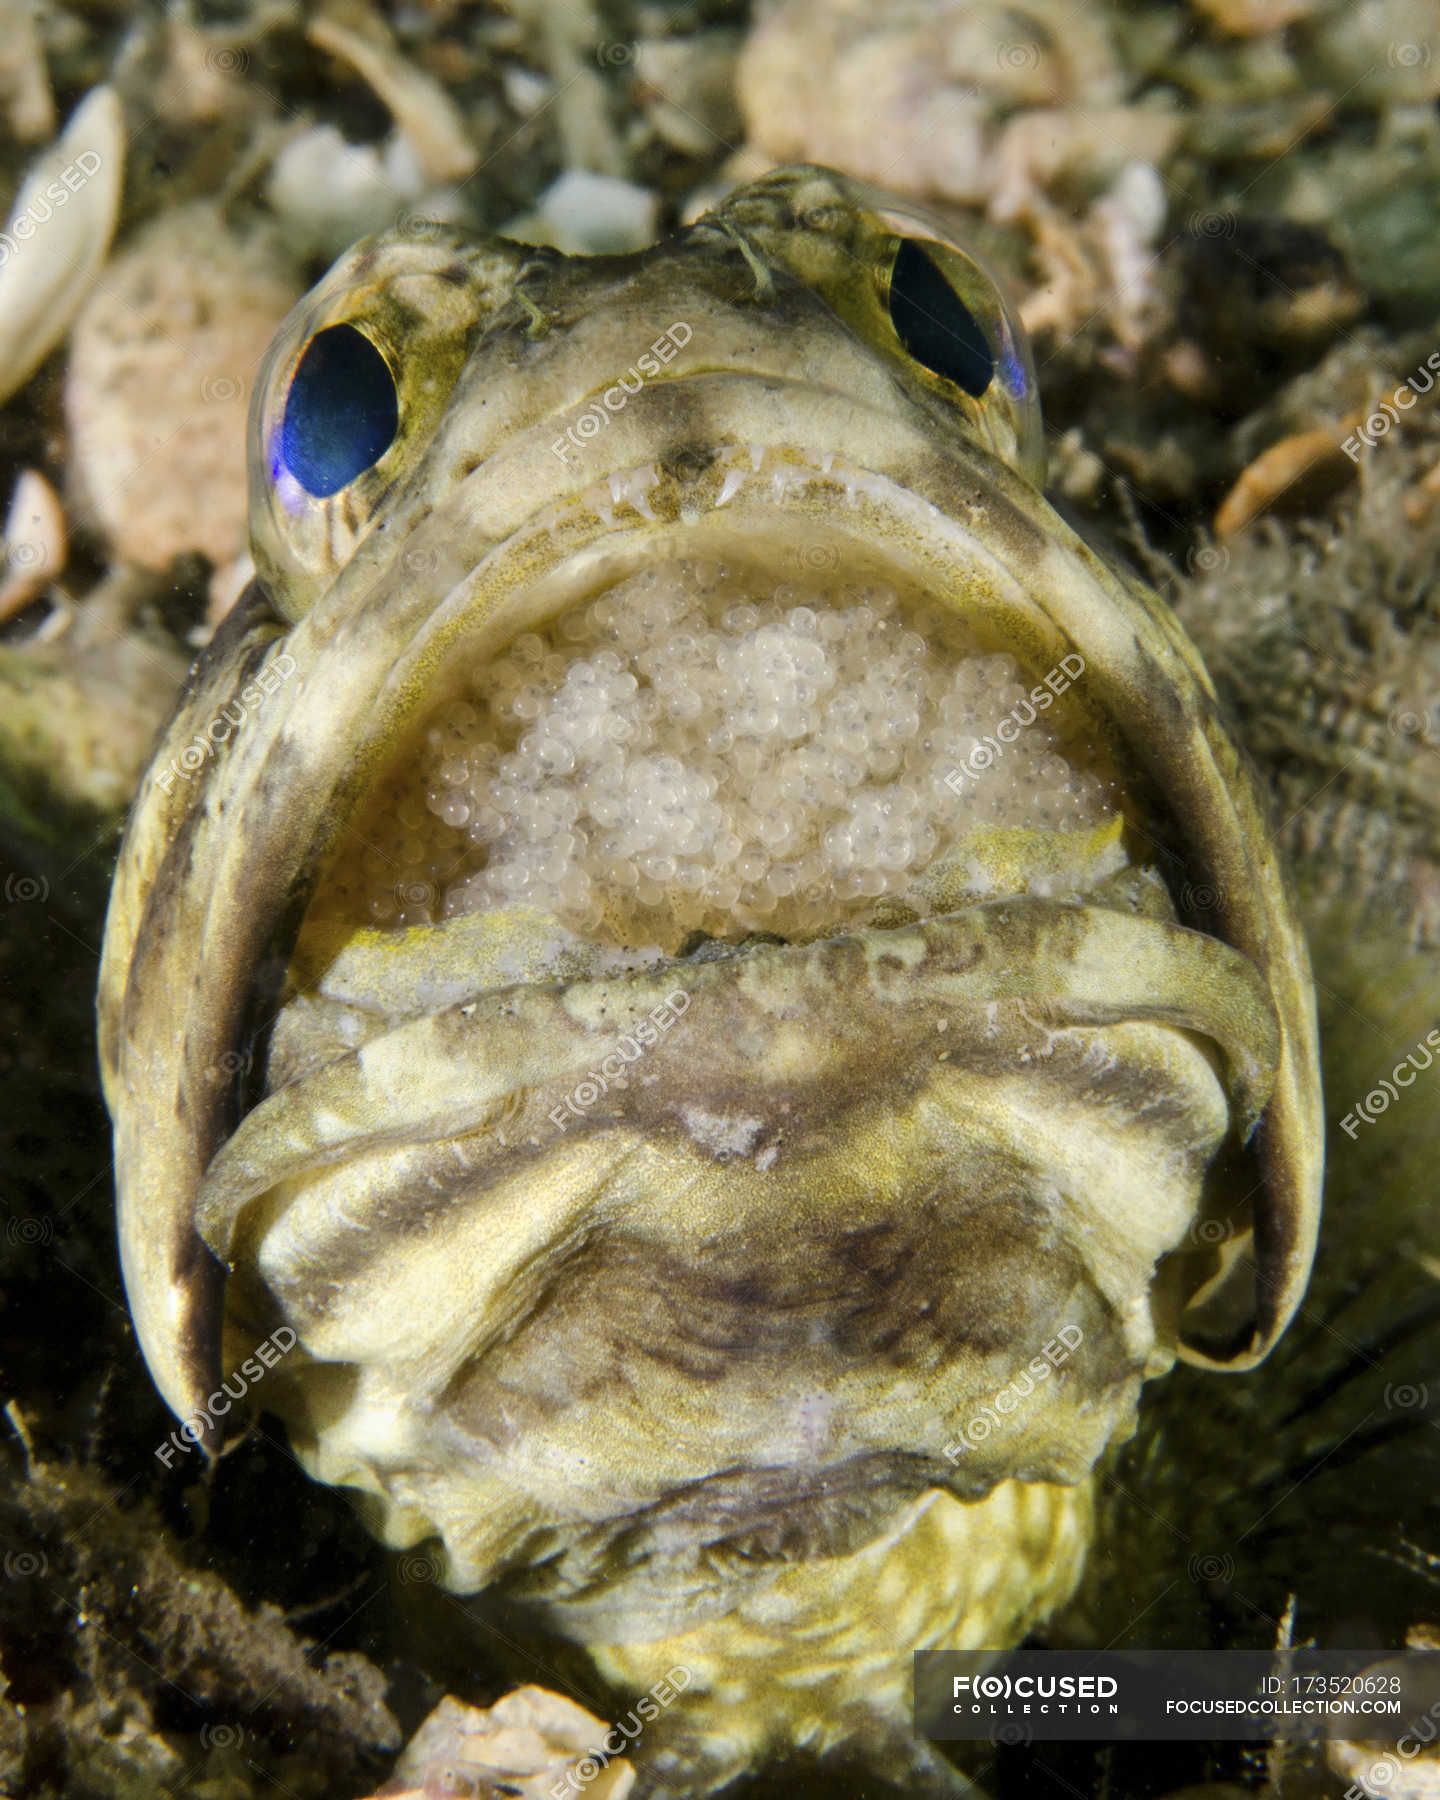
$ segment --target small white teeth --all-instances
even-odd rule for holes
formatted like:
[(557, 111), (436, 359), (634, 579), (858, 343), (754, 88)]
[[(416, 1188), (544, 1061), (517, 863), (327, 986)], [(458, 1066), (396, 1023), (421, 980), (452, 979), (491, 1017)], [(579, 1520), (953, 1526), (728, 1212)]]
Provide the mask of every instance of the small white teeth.
[[(868, 471), (841, 463), (833, 452), (811, 452), (791, 446), (772, 449), (754, 443), (721, 447), (707, 477), (686, 493), (680, 515), (682, 522), (693, 526), (707, 513), (727, 506), (744, 490), (758, 485), (776, 505), (818, 483), (837, 490), (848, 506), (856, 506), (862, 496), (895, 496), (895, 485)], [(614, 531), (627, 510), (652, 523), (657, 519), (649, 497), (662, 479), (657, 465), (652, 462), (616, 471), (536, 515), (535, 526), (549, 534), (596, 527)], [(927, 514), (935, 517), (937, 509), (927, 505)]]
[(727, 471), (715, 504), (717, 509), (726, 505), (744, 485), (746, 474), (742, 469), (732, 468)]

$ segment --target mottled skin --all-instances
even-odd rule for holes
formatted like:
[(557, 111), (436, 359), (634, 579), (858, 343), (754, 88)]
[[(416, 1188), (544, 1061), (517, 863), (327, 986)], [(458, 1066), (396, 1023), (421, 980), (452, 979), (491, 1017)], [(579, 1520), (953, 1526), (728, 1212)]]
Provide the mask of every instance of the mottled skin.
[[(983, 275), (954, 257), (954, 278), (1002, 353), (1003, 376), (977, 401), (907, 356), (884, 309), (896, 231), (928, 232), (821, 170), (775, 174), (650, 253), (590, 261), (449, 234), (359, 245), (296, 312), (271, 350), (252, 419), (256, 582), (199, 664), (155, 772), (262, 669), (293, 668), (192, 782), (148, 780), (132, 817), (106, 931), (100, 1037), (116, 1137), (122, 1255), (138, 1333), (159, 1386), (183, 1418), (260, 1336), (285, 1322), (301, 1343), (264, 1392), (316, 1476), (360, 1489), (377, 1532), (397, 1546), (438, 1535), (452, 1586), (499, 1589), (636, 1691), (680, 1660), (696, 1674), (684, 1706), (646, 1746), (647, 1781), (696, 1792), (792, 1743), (886, 1745), (905, 1734), (911, 1649), (1013, 1643), (1071, 1593), (1090, 1536), (1090, 1467), (1132, 1425), (1140, 1383), (1173, 1363), (1249, 1368), (1267, 1352), (1304, 1292), (1319, 1209), (1319, 1093), (1309, 967), (1254, 777), (1227, 730), (1200, 660), (1163, 601), (1105, 568), (1040, 496), (1037, 423), (1024, 357)], [(803, 945), (753, 945), (632, 975), (559, 959), (522, 915), (295, 945), (307, 902), (356, 805), (458, 657), (482, 658), (600, 581), (680, 550), (742, 551), (768, 569), (817, 546), (952, 607), (1039, 677), (1069, 653), (1085, 660), (1076, 698), (1125, 773), (1132, 860), (1158, 860), (1169, 891), (1128, 872), (1075, 905), (1020, 896)], [(357, 323), (387, 358), (400, 392), (401, 433), (377, 464), (328, 502), (275, 482), (274, 438), (291, 370), (314, 330)], [(632, 1077), (560, 1130), (553, 1111), (610, 1044), (669, 998), (678, 1017)], [(687, 345), (588, 441), (565, 430), (674, 321), (689, 325)], [(1079, 1348), (983, 1441), (945, 1448), (1066, 1326)]]

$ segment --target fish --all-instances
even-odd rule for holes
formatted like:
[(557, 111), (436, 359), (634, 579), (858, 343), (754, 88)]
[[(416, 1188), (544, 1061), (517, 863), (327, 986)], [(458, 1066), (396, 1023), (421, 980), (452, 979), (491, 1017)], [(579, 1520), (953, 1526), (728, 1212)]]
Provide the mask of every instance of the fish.
[(1014, 1645), (1075, 1592), (1094, 1536), (1096, 1464), (1134, 1431), (1141, 1389), (1181, 1362), (1218, 1373), (1256, 1367), (1302, 1301), (1318, 1228), (1324, 1157), (1314, 991), (1304, 936), (1260, 781), (1167, 602), (1089, 549), (1043, 497), (1043, 431), (1030, 348), (994, 278), (941, 221), (827, 169), (773, 171), (645, 252), (584, 258), (429, 224), (355, 245), (285, 321), (257, 380), (250, 424), (253, 581), (198, 661), (131, 811), (106, 924), (98, 1011), (126, 1289), (142, 1353), (179, 1424), (160, 1460), (214, 1447), (249, 1404), (280, 1416), (308, 1473), (350, 1491), (383, 1544), (431, 1547), (445, 1586), (521, 1616), (632, 1697), (687, 1672), (636, 1754), (649, 1793), (705, 1793), (794, 1745), (903, 1758), (940, 1792), (958, 1777), (912, 1733), (912, 1652)]

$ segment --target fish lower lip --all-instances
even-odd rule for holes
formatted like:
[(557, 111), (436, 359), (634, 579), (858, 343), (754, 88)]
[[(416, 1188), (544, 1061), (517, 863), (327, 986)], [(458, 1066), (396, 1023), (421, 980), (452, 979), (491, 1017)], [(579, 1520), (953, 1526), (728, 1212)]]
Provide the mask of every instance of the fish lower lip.
[[(196, 1222), (215, 1253), (236, 1268), (231, 1309), (236, 1347), (280, 1311), (305, 1344), (305, 1362), (270, 1391), (311, 1473), (375, 1493), (389, 1535), (425, 1519), (445, 1540), (452, 1585), (482, 1586), (515, 1530), (624, 1517), (730, 1469), (758, 1482), (771, 1467), (888, 1457), (975, 1496), (1022, 1468), (1030, 1480), (1076, 1480), (1131, 1415), (1141, 1378), (1169, 1366), (1168, 1282), (1154, 1301), (1155, 1268), (1183, 1246), (1217, 1147), (1246, 1133), (1270, 1092), (1279, 1040), (1265, 981), (1243, 955), (1198, 932), (1102, 907), (1029, 900), (994, 904), (920, 924), (569, 984), (514, 986), (384, 1024), (349, 1051), (297, 1069), (248, 1115), (211, 1164), (197, 1195)], [(937, 1422), (972, 1419), (1063, 1324), (1087, 1350), (1036, 1400), (947, 1460)], [(633, 1403), (615, 1420), (610, 1385), (557, 1376), (604, 1363), (621, 1341)], [(858, 1375), (878, 1362), (891, 1370), (878, 1413)], [(806, 1391), (830, 1396), (823, 1419), (805, 1407)], [(588, 1461), (584, 1496), (573, 1485), (577, 1457)]]

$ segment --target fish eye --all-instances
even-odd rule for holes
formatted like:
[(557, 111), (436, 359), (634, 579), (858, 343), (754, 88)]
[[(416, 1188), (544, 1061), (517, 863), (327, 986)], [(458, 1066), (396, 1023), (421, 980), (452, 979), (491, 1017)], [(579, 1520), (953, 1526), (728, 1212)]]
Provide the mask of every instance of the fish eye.
[(845, 184), (877, 231), (872, 243), (873, 295), (885, 326), (895, 335), (891, 343), (926, 381), (947, 383), (946, 396), (987, 446), (1036, 485), (1044, 485), (1044, 438), (1032, 359), (1023, 326), (996, 279), (973, 252), (954, 238), (946, 222), (861, 184)]
[(978, 400), (987, 392), (996, 373), (996, 356), (981, 325), (937, 263), (916, 240), (901, 239), (890, 271), (887, 296), (890, 318), (899, 339), (912, 358)]
[(311, 339), (294, 371), (286, 399), (280, 442), (281, 460), (295, 481), (311, 496), (322, 499), (340, 491), (378, 461), (394, 440), (399, 421), (396, 385), (387, 362), (366, 335), (347, 323), (324, 328)]

